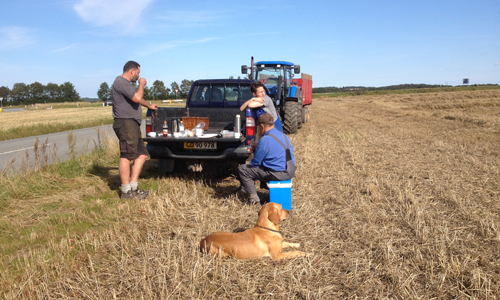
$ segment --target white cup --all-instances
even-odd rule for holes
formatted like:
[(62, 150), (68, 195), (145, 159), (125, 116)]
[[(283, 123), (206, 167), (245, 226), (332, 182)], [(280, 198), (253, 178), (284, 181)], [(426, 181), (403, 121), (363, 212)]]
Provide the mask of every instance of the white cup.
[(195, 131), (195, 135), (198, 136), (198, 137), (203, 135), (203, 129), (201, 128), (196, 128)]
[(156, 132), (149, 132), (148, 135), (150, 137), (156, 137)]

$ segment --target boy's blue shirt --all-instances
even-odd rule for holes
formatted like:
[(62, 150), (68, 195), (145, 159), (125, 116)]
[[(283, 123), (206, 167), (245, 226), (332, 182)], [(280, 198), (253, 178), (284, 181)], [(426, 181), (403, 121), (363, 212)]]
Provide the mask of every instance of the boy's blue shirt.
[(286, 147), (288, 139), (288, 143), (293, 162), (295, 165), (295, 159), (293, 151), (294, 148), (289, 139), (282, 133), (275, 128), (273, 128), (267, 132), (260, 140), (254, 153), (254, 157), (249, 164), (254, 167), (258, 167), (262, 166), (270, 169), (274, 171), (284, 171), (287, 169), (286, 162), (286, 153), (285, 148), (282, 147), (280, 143), (270, 136), (267, 135), (270, 134), (276, 136)]

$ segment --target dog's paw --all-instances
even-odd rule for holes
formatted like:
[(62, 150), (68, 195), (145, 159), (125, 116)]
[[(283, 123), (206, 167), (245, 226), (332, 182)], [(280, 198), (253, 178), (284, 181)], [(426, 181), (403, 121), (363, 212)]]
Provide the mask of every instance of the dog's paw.
[(290, 247), (296, 248), (300, 247), (300, 243), (294, 243), (282, 242), (282, 246), (283, 248)]

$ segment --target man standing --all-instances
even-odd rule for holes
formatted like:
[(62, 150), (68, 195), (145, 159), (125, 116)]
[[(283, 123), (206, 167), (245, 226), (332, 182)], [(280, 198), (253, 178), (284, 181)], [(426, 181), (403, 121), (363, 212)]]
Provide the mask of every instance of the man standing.
[[(147, 197), (149, 192), (138, 189), (138, 180), (144, 164), (149, 154), (142, 139), (140, 127), (142, 120), (142, 112), (141, 105), (154, 110), (158, 109), (156, 104), (148, 104), (143, 98), (144, 88), (147, 83), (146, 78), (139, 78), (140, 70), (140, 65), (134, 61), (128, 61), (123, 68), (123, 74), (115, 79), (112, 88), (113, 110), (113, 115), (114, 119), (113, 128), (119, 140), (120, 154), (119, 169), (119, 173), (121, 181), (121, 199), (143, 199)], [(139, 84), (137, 92), (130, 82), (135, 82), (139, 79)], [(132, 168), (130, 165), (133, 160)]]
[(241, 165), (238, 170), (241, 186), (238, 194), (243, 197), (249, 196), (248, 204), (259, 204), (260, 200), (258, 196), (255, 184), (255, 180), (260, 180), (261, 182), (276, 181), (280, 181), (292, 179), (296, 170), (295, 158), (293, 152), (293, 146), (289, 138), (284, 134), (275, 128), (272, 115), (268, 113), (264, 113), (258, 119), (257, 124), (262, 136), (258, 144), (254, 153), (254, 157), (249, 164)]

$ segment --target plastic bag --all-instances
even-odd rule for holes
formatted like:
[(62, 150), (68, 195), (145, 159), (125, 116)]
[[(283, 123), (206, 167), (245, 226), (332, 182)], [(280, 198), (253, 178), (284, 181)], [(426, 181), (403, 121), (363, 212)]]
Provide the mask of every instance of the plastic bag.
[(201, 122), (199, 123), (195, 126), (193, 130), (194, 132), (194, 129), (199, 128), (203, 129), (205, 126), (205, 122)]

